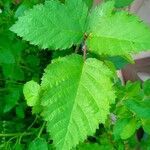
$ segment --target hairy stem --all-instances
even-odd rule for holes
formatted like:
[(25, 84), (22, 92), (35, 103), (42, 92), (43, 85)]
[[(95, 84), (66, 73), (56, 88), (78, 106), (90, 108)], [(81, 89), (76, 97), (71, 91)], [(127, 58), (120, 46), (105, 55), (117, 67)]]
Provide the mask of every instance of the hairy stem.
[(82, 46), (83, 54), (84, 62), (86, 60), (86, 56), (87, 50), (86, 42), (85, 42), (88, 36), (85, 32), (84, 38), (83, 47)]

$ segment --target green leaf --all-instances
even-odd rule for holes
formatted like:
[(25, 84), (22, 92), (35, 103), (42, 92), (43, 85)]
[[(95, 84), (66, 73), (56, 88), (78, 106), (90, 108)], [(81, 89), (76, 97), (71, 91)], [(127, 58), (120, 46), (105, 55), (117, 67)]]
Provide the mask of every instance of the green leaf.
[(3, 72), (5, 79), (15, 80), (19, 81), (18, 80), (22, 81), (20, 80), (24, 80), (24, 73), (20, 66), (19, 66), (16, 64), (3, 64), (2, 68), (3, 70)]
[(42, 47), (44, 49), (46, 48), (57, 49), (61, 48), (62, 49), (70, 48), (73, 44), (79, 44), (81, 43), (83, 39), (83, 35), (85, 31), (85, 23), (88, 9), (85, 3), (82, 2), (82, 0), (67, 0), (65, 4), (63, 4), (60, 2), (56, 0), (52, 0), (50, 1), (46, 1), (44, 5), (40, 4), (41, 5), (37, 5), (30, 10), (26, 12), (24, 16), (20, 17), (16, 24), (11, 27), (10, 30), (14, 32), (19, 36), (23, 37), (24, 40), (30, 41), (31, 44), (38, 45)]
[(93, 144), (90, 143), (86, 144), (82, 144), (77, 147), (76, 150), (103, 150), (100, 145), (96, 144)]
[(30, 81), (28, 82), (24, 85), (24, 87), (23, 91), (26, 101), (27, 99), (27, 105), (30, 106), (35, 106), (39, 98), (40, 86), (39, 84), (34, 81)]
[(134, 82), (134, 83), (130, 81), (127, 81), (125, 88), (125, 96), (126, 98), (137, 97), (138, 95), (141, 91), (141, 83), (138, 81)]
[(88, 22), (88, 27), (87, 31), (88, 35), (89, 35), (86, 43), (88, 47), (89, 51), (100, 55), (103, 54), (107, 54), (112, 56), (117, 55), (128, 55), (129, 53), (138, 52), (142, 50), (145, 50), (150, 49), (150, 41), (149, 43), (150, 35), (150, 28), (145, 24), (141, 21), (140, 22), (139, 18), (124, 11), (114, 12), (113, 13), (114, 7), (114, 3), (115, 2), (111, 1), (102, 4), (92, 11), (89, 17)]
[(23, 119), (25, 116), (25, 105), (24, 107), (23, 103), (19, 103), (19, 106), (16, 107), (16, 113), (17, 117)]
[(89, 9), (91, 8), (93, 4), (93, 0), (83, 0), (87, 5)]
[(13, 55), (12, 52), (7, 49), (1, 49), (0, 47), (0, 64), (7, 63), (5, 64), (10, 64), (15, 63), (15, 60)]
[(32, 141), (29, 145), (29, 146), (28, 150), (48, 150), (48, 145), (45, 139), (41, 138), (37, 138), (36, 140)]
[(113, 65), (114, 64), (116, 68), (115, 71), (116, 71), (116, 69), (118, 70), (123, 68), (128, 64), (130, 63), (122, 57), (120, 56), (112, 56), (114, 57), (110, 57), (107, 59), (111, 61), (112, 63), (113, 61)]
[(128, 6), (135, 0), (115, 0), (115, 7), (119, 8)]
[(133, 112), (139, 117), (145, 119), (150, 119), (150, 101), (143, 101), (139, 102), (133, 99), (129, 99), (124, 102), (128, 109), (129, 109)]
[(145, 81), (143, 85), (144, 93), (145, 95), (150, 96), (150, 80), (146, 80), (148, 81)]
[(15, 13), (15, 18), (19, 18), (19, 17), (24, 15), (26, 10), (30, 9), (28, 8), (30, 7), (24, 4), (21, 4), (17, 9)]
[(114, 127), (114, 129), (113, 133), (115, 137), (116, 140), (121, 139), (119, 138), (123, 139), (127, 139), (133, 135), (136, 129), (136, 124), (137, 124), (136, 120), (128, 118), (122, 118), (124, 119), (119, 119), (116, 123)]
[(11, 90), (10, 88), (8, 94), (7, 93), (4, 97), (3, 95), (3, 100), (5, 100), (5, 106), (3, 111), (6, 113), (7, 112), (11, 110), (17, 103), (20, 98), (20, 94), (21, 96), (20, 91), (21, 90), (20, 87), (16, 87), (12, 88), (11, 86)]
[(16, 144), (15, 149), (16, 150), (23, 150), (24, 148), (23, 149), (23, 145), (19, 144)]
[(149, 134), (150, 134), (150, 120), (143, 119), (142, 121), (142, 125), (145, 132)]
[(27, 82), (24, 86), (23, 92), (26, 100), (27, 101), (27, 105), (29, 106), (33, 106), (33, 110), (32, 111), (33, 113), (37, 113), (40, 112), (41, 108), (40, 103), (40, 85), (34, 81), (31, 81)]
[(107, 117), (109, 110), (110, 103), (114, 102), (115, 96), (112, 87), (112, 83), (110, 79), (112, 75), (111, 71), (100, 61), (91, 57), (84, 62), (83, 58), (79, 55), (75, 54), (66, 57), (57, 59), (45, 69), (45, 73), (42, 79), (41, 88), (41, 103), (43, 107), (42, 115), (48, 123), (47, 124), (47, 129), (54, 141), (55, 146), (59, 150), (68, 150), (77, 145), (80, 141), (84, 141), (88, 135), (92, 135), (95, 131), (99, 123), (104, 123)]
[(134, 119), (133, 119), (129, 121), (127, 125), (125, 125), (120, 135), (121, 137), (121, 139), (126, 139), (133, 135), (135, 133), (137, 125), (137, 121)]

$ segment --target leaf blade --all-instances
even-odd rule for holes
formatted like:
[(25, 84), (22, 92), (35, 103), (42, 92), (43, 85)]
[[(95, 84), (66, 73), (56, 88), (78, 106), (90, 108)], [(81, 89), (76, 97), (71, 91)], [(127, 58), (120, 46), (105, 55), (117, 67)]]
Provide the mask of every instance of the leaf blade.
[[(79, 141), (83, 141), (87, 135), (93, 134), (98, 126), (98, 122), (104, 123), (106, 119), (109, 112), (109, 106), (114, 100), (114, 94), (112, 88), (112, 84), (110, 80), (111, 74), (108, 68), (99, 61), (95, 59), (88, 59), (84, 64), (83, 58), (78, 55), (72, 55), (65, 58), (59, 59), (52, 64), (48, 66), (43, 77), (41, 87), (43, 95), (41, 99), (42, 103), (41, 103), (44, 108), (42, 115), (48, 123), (47, 128), (48, 132), (51, 134), (57, 149), (68, 150), (79, 143)], [(59, 69), (63, 67), (65, 69)], [(103, 71), (100, 70), (103, 68)]]
[[(18, 21), (9, 29), (14, 32), (19, 36), (23, 37), (24, 40), (30, 41), (31, 44), (37, 45), (43, 48), (44, 49), (48, 48), (53, 49), (60, 49), (58, 48), (64, 49), (69, 48), (74, 44), (78, 44), (82, 41), (85, 28), (85, 22), (88, 9), (84, 3), (80, 0), (74, 1), (72, 4), (72, 0), (67, 1), (65, 5), (60, 2), (56, 0), (57, 1), (51, 0), (53, 1), (47, 1), (43, 6), (42, 4), (34, 6), (31, 10), (27, 11), (24, 16), (20, 17)], [(75, 9), (70, 9), (76, 5), (76, 8), (77, 12), (75, 12)], [(79, 17), (79, 14), (82, 10), (83, 12)]]
[(146, 50), (150, 48), (150, 43), (148, 42), (150, 37), (150, 29), (147, 25), (142, 22), (141, 22), (139, 18), (124, 11), (117, 12), (113, 12), (114, 7), (114, 3), (115, 2), (111, 1), (105, 3), (100, 6), (98, 6), (95, 10), (94, 9), (90, 15), (89, 20), (87, 32), (89, 36), (86, 43), (89, 49), (89, 51), (100, 55), (103, 54), (114, 56), (117, 55), (128, 55), (126, 54), (138, 52), (142, 50)]

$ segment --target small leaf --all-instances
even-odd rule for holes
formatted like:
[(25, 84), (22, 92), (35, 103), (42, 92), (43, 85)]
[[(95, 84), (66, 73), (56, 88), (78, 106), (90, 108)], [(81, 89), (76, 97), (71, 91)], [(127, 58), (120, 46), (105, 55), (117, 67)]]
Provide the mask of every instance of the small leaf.
[(124, 119), (119, 119), (116, 123), (114, 127), (114, 131), (113, 132), (114, 135), (116, 140), (121, 139), (119, 138), (123, 139), (126, 139), (132, 136), (134, 133), (136, 129), (136, 120), (128, 118), (122, 118)]
[(27, 82), (24, 86), (23, 92), (26, 100), (27, 101), (27, 105), (29, 106), (33, 106), (32, 111), (33, 113), (37, 113), (40, 112), (41, 108), (40, 103), (40, 98), (39, 100), (40, 96), (40, 85), (34, 81), (31, 81)]
[(34, 81), (30, 81), (28, 82), (24, 85), (24, 87), (23, 91), (26, 101), (27, 99), (27, 105), (30, 106), (35, 106), (39, 98), (40, 86), (39, 84)]
[(124, 102), (128, 109), (135, 113), (138, 117), (145, 119), (150, 119), (150, 101), (149, 100), (147, 101), (142, 101), (140, 102), (133, 99), (129, 99)]
[(115, 7), (119, 8), (128, 6), (135, 0), (115, 0)]
[(24, 15), (26, 10), (30, 9), (28, 8), (30, 7), (24, 4), (21, 4), (17, 9), (15, 13), (15, 18), (18, 18)]
[(5, 113), (10, 111), (17, 103), (17, 102), (20, 98), (20, 87), (18, 87), (10, 89), (7, 95), (5, 95), (3, 100), (5, 100), (5, 106), (3, 111), (5, 112)]
[(28, 150), (48, 150), (48, 146), (46, 140), (42, 138), (37, 138), (36, 140), (32, 141), (29, 145)]
[(141, 83), (138, 81), (134, 82), (134, 83), (130, 81), (129, 80), (126, 84), (125, 88), (125, 92), (126, 98), (137, 97), (138, 95), (141, 91)]
[(129, 121), (127, 125), (125, 125), (120, 135), (121, 139), (126, 139), (130, 137), (135, 133), (137, 125), (137, 121), (134, 119), (133, 119)]

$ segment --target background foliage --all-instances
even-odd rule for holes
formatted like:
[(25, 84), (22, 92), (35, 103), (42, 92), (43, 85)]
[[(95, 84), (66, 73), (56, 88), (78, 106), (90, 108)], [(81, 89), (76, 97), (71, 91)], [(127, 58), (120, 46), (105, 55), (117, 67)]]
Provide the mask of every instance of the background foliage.
[[(26, 149), (33, 150), (42, 150), (55, 149), (51, 135), (46, 132), (46, 127), (45, 122), (40, 115), (35, 112), (40, 112), (41, 106), (40, 107), (34, 103), (39, 93), (39, 86), (37, 83), (41, 83), (41, 78), (46, 67), (53, 60), (55, 64), (59, 64), (58, 68), (61, 67), (61, 63), (66, 62), (66, 60), (61, 61), (55, 59), (60, 56), (64, 56), (73, 52), (81, 50), (80, 46), (71, 46), (72, 42), (79, 44), (82, 40), (82, 36), (78, 36), (78, 39), (72, 39), (75, 35), (69, 34), (67, 38), (67, 43), (61, 47), (62, 43), (58, 41), (49, 46), (47, 42), (42, 45), (36, 41), (32, 43), (40, 45), (40, 47), (32, 45), (18, 37), (18, 36), (9, 30), (18, 18), (24, 15), (26, 10), (30, 10), (35, 4), (44, 3), (44, 0), (26, 0), (22, 1), (16, 0), (1, 0), (0, 3), (0, 149), (13, 150), (11, 149), (18, 150)], [(116, 93), (116, 102), (112, 104), (109, 115), (104, 125), (99, 123), (99, 127), (96, 131), (93, 136), (89, 136), (83, 143), (81, 143), (74, 149), (81, 150), (120, 149), (118, 150), (129, 149), (141, 149), (145, 150), (150, 148), (150, 81), (146, 81), (145, 83), (136, 82), (134, 83), (128, 82), (126, 86), (122, 86), (115, 72), (116, 69), (124, 68), (122, 67), (131, 61), (126, 53), (123, 57), (120, 54), (124, 53), (123, 49), (119, 51), (118, 56), (114, 56), (113, 45), (116, 41), (113, 41), (109, 53), (105, 50), (105, 44), (102, 49), (101, 45), (96, 45), (95, 54), (88, 54), (88, 56), (95, 56), (104, 62), (107, 66), (112, 68), (114, 78), (114, 86)], [(115, 15), (111, 23), (108, 18), (104, 17), (101, 26), (106, 22), (112, 25), (111, 31), (108, 33), (117, 32), (117, 28), (115, 28), (115, 19), (120, 19), (120, 26), (126, 25), (126, 17), (120, 18), (119, 16)], [(109, 27), (105, 26), (105, 29), (98, 30), (99, 26), (94, 26), (98, 24), (91, 19), (88, 31), (93, 33), (99, 31), (99, 35), (103, 34), (104, 37), (108, 34), (102, 31), (109, 31)], [(32, 99), (26, 103), (23, 93), (23, 88), (24, 84), (31, 80), (33, 81), (32, 86), (24, 87), (24, 93), (30, 93), (26, 94)], [(116, 0), (115, 4), (116, 9), (127, 6), (133, 1), (123, 1), (121, 2)], [(48, 76), (50, 78), (53, 74), (47, 70), (43, 79), (43, 88)], [(90, 48), (95, 44), (96, 37), (93, 36), (93, 40), (86, 41)], [(147, 28), (145, 27), (142, 32), (141, 39), (140, 38), (141, 43), (147, 32)], [(142, 47), (137, 41), (133, 41), (136, 42), (128, 47), (133, 46), (138, 49)], [(79, 26), (72, 21), (69, 28), (78, 29)], [(90, 10), (92, 4), (92, 0), (84, 0)], [(63, 49), (70, 47), (64, 51), (51, 51), (48, 49), (56, 49), (60, 47)], [(123, 35), (112, 34), (113, 38), (120, 38), (121, 41)], [(66, 68), (72, 67), (76, 61), (72, 61), (74, 62), (66, 64)], [(105, 54), (110, 54), (113, 56), (104, 55), (98, 56), (102, 51), (100, 50), (104, 50)], [(80, 57), (76, 56), (81, 69), (82, 63)], [(96, 13), (95, 18), (100, 11), (98, 8), (91, 13)], [(137, 24), (136, 18), (129, 18), (133, 21), (133, 25)], [(34, 37), (27, 37), (28, 40), (32, 39), (36, 40), (36, 35), (34, 32)], [(23, 21), (24, 25), (23, 28), (25, 29), (27, 24), (24, 23), (28, 22), (24, 19)], [(94, 121), (94, 117), (89, 114), (90, 120)], [(100, 40), (107, 42), (107, 38), (103, 39), (99, 36)], [(107, 69), (100, 64), (104, 71), (104, 75)], [(63, 15), (63, 11), (60, 7), (59, 13)], [(132, 31), (135, 29), (133, 28), (128, 28), (128, 32)], [(108, 8), (105, 12), (107, 16), (109, 13)], [(122, 44), (128, 45), (130, 44), (123, 41)], [(74, 14), (74, 8), (68, 8), (73, 9), (71, 17)], [(82, 27), (80, 29), (81, 33), (84, 32)], [(78, 76), (78, 71), (73, 73)], [(84, 22), (84, 16), (80, 22)], [(131, 40), (135, 39), (135, 33)], [(47, 103), (42, 105), (45, 107), (45, 105), (51, 105)], [(84, 12), (88, 11), (85, 6)], [(58, 21), (56, 24), (61, 27)], [(27, 106), (34, 106), (32, 109)], [(48, 38), (54, 36), (50, 34)], [(76, 77), (72, 79), (76, 82)], [(49, 129), (53, 129), (49, 124)], [(77, 16), (81, 17), (80, 12)], [(44, 118), (46, 118), (46, 113), (45, 111)], [(15, 27), (19, 30), (22, 30), (18, 27)], [(74, 40), (69, 42), (68, 39)], [(86, 71), (90, 73), (90, 69)], [(41, 51), (43, 47), (45, 50)], [(61, 18), (65, 16), (59, 16)], [(69, 76), (67, 73), (66, 77)], [(87, 69), (85, 65), (85, 70)]]

